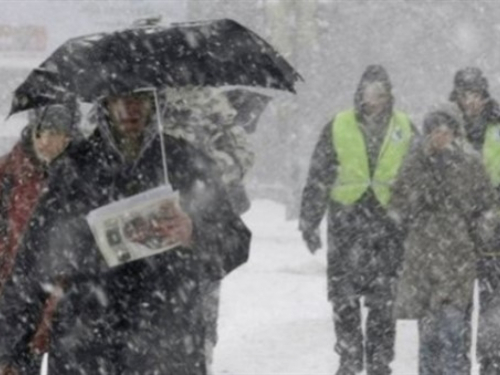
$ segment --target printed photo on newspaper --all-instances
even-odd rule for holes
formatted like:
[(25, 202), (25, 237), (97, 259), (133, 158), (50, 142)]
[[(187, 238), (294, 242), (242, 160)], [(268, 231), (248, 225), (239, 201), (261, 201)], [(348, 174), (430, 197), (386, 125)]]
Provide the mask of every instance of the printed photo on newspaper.
[(173, 191), (169, 186), (162, 186), (107, 205), (91, 211), (87, 216), (87, 220), (100, 251), (109, 267), (114, 267), (129, 262), (161, 253), (177, 247), (179, 243), (168, 236), (165, 229), (169, 222), (180, 209), (178, 193)]

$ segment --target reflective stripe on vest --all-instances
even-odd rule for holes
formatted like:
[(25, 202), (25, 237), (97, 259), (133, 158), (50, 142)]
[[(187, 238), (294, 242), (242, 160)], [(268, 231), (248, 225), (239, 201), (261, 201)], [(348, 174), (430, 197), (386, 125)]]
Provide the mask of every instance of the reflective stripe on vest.
[(353, 204), (360, 199), (370, 186), (382, 206), (387, 206), (391, 196), (390, 186), (394, 181), (409, 149), (413, 133), (409, 118), (402, 112), (394, 111), (380, 151), (372, 180), (370, 174), (368, 156), (364, 136), (357, 122), (354, 110), (349, 110), (338, 114), (332, 124), (332, 130), (333, 146), (336, 152), (339, 163), (336, 181), (330, 193), (331, 199), (345, 205)]
[(498, 187), (500, 184), (500, 124), (491, 124), (487, 126), (482, 153), (483, 162), (488, 175), (494, 187)]

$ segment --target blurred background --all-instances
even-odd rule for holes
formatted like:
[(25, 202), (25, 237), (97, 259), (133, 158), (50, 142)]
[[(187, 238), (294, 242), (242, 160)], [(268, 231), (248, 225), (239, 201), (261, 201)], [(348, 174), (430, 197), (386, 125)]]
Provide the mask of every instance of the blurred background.
[[(256, 164), (247, 181), (252, 198), (270, 198), (286, 205), (286, 218), (296, 218), (301, 190), (305, 180), (310, 156), (320, 131), (336, 112), (352, 106), (354, 92), (364, 68), (370, 63), (384, 64), (392, 79), (397, 107), (409, 113), (418, 128), (428, 107), (448, 99), (455, 71), (463, 66), (474, 65), (480, 67), (490, 82), (490, 89), (494, 96), (500, 92), (500, 49), (497, 42), (500, 36), (500, 3), (486, 0), (436, 0), (432, 1), (410, 0), (356, 0), (342, 1), (308, 0), (141, 0), (113, 1), (3, 0), (0, 4), (0, 117), (6, 118), (13, 89), (60, 44), (74, 36), (129, 27), (136, 19), (161, 16), (162, 24), (220, 18), (231, 18), (252, 29), (276, 47), (301, 73), (305, 81), (298, 85), (297, 95), (270, 92), (276, 97), (262, 116), (256, 132), (251, 137), (257, 155)], [(22, 113), (11, 117), (0, 126), (0, 154), (7, 152), (26, 121)]]

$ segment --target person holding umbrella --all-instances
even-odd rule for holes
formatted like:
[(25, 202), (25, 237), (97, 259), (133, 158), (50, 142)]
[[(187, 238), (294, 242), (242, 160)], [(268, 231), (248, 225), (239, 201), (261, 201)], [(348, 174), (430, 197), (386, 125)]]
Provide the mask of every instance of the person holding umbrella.
[[(201, 279), (219, 280), (247, 260), (251, 233), (233, 210), (218, 175), (209, 159), (184, 141), (164, 134), (161, 123), (157, 92), (165, 87), (238, 85), (267, 87), (294, 92), (294, 85), (301, 77), (270, 45), (253, 32), (230, 20), (182, 24), (167, 28), (154, 26), (75, 38), (64, 43), (15, 90), (11, 113), (49, 102), (58, 102), (63, 94), (72, 93), (85, 102), (98, 103), (98, 125), (91, 137), (73, 152), (65, 173), (50, 186), (49, 193), (35, 214), (23, 241), (21, 256), (0, 300), (0, 334), (5, 340), (0, 341), (0, 364), (7, 368), (16, 366), (27, 344), (26, 339), (34, 328), (33, 321), (48, 290), (59, 284), (64, 285), (64, 294), (57, 307), (50, 343), (49, 372), (55, 374), (96, 373), (119, 374), (171, 374), (202, 375), (206, 373), (203, 343), (199, 287)], [(104, 261), (85, 218), (90, 211), (160, 186), (170, 187), (179, 194), (181, 209), (164, 229), (180, 244), (175, 249), (110, 268)]]
[(203, 346), (203, 326), (200, 314), (199, 282), (201, 277), (219, 278), (245, 260), (231, 258), (236, 254), (244, 254), (248, 251), (250, 232), (233, 212), (215, 176), (210, 176), (211, 164), (186, 143), (164, 135), (168, 179), (173, 188), (180, 192), (183, 213), (171, 219), (167, 229), (181, 244), (178, 248), (156, 256), (128, 263), (112, 269), (105, 269), (88, 228), (82, 217), (94, 207), (164, 184), (160, 138), (153, 120), (154, 102), (151, 93), (131, 93), (105, 98), (100, 103), (98, 128), (88, 141), (72, 153), (72, 164), (41, 203), (24, 238), (22, 255), (0, 301), (0, 333), (5, 338), (0, 345), (0, 359), (3, 365), (16, 367), (27, 344), (25, 337), (29, 336), (47, 293), (42, 285), (56, 285), (56, 280), (65, 279), (64, 295), (58, 304), (50, 343), (49, 372), (57, 374), (91, 373), (126, 374), (205, 374)]

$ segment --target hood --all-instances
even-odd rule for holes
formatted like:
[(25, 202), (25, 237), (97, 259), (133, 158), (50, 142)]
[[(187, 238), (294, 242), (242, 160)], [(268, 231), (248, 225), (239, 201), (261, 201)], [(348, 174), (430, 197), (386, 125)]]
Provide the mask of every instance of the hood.
[(488, 82), (479, 68), (475, 67), (467, 67), (456, 72), (454, 79), (453, 87), (449, 100), (453, 102), (457, 102), (460, 94), (466, 91), (472, 91), (481, 93), (485, 98), (489, 98), (490, 96), (488, 89)]
[(383, 111), (384, 114), (392, 113), (393, 106), (394, 100), (392, 93), (392, 85), (388, 74), (384, 67), (380, 65), (369, 65), (365, 70), (361, 78), (356, 90), (354, 98), (354, 105), (357, 115), (362, 118), (365, 114), (362, 107), (362, 100), (364, 91), (370, 83), (378, 82), (382, 83), (385, 90), (389, 93), (391, 98), (387, 106), (386, 110)]
[[(94, 112), (89, 120), (95, 122), (98, 130), (105, 142), (104, 143), (108, 150), (118, 156), (122, 163), (126, 162), (125, 156), (117, 145), (114, 137), (110, 128), (110, 120), (108, 112), (102, 100), (94, 106)], [(137, 160), (139, 160), (144, 151), (156, 137), (159, 133), (156, 113), (153, 107), (151, 118), (145, 129), (144, 137), (141, 149)]]
[(60, 104), (55, 104), (33, 109), (29, 114), (29, 122), (32, 127), (36, 128), (37, 131), (53, 130), (67, 134), (71, 136), (75, 136), (79, 134), (79, 130), (78, 127), (81, 120), (81, 112), (78, 104), (75, 99), (74, 101), (70, 101)]
[[(465, 139), (465, 129), (463, 116), (458, 106), (453, 103), (446, 103), (435, 107), (425, 116), (423, 126), (423, 139), (422, 137), (423, 146), (422, 151), (427, 155), (431, 154), (439, 155), (439, 159), (448, 159), (450, 161), (457, 156), (457, 152), (461, 153), (462, 151), (473, 152), (468, 146), (468, 143)], [(454, 132), (454, 138), (451, 143), (450, 146), (436, 153), (431, 146), (428, 135), (437, 127), (444, 124)]]
[(465, 125), (462, 113), (457, 105), (453, 103), (445, 103), (432, 108), (431, 111), (424, 117), (423, 132), (423, 136), (429, 135), (438, 125), (445, 123), (448, 127), (454, 131), (456, 137), (462, 138), (465, 134)]

